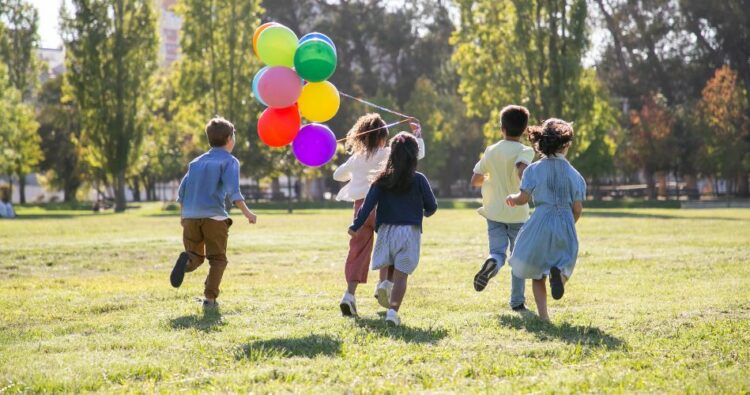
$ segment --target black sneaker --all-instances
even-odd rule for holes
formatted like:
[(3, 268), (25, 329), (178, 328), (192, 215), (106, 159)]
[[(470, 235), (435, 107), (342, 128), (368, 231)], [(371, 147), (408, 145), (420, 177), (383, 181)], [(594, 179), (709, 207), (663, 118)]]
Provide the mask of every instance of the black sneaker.
[(495, 259), (489, 258), (485, 262), (479, 272), (475, 275), (474, 280), (474, 286), (475, 290), (479, 292), (483, 291), (486, 287), (490, 279), (496, 275), (497, 262)]
[(562, 298), (564, 293), (564, 283), (563, 285), (560, 269), (556, 267), (552, 267), (550, 270), (550, 284), (551, 292), (553, 299), (558, 300)]
[(515, 306), (512, 307), (512, 310), (516, 312), (522, 312), (527, 310), (526, 306), (522, 303), (522, 304)]
[(171, 273), (170, 278), (171, 285), (176, 288), (179, 288), (183, 282), (186, 268), (186, 266), (189, 260), (189, 255), (185, 252), (181, 252), (179, 256)]

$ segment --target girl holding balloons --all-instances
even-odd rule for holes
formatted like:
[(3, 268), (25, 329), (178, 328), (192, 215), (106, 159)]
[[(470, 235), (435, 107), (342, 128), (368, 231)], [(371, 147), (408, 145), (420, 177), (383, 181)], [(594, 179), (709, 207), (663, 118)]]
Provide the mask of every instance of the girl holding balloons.
[[(348, 182), (339, 192), (336, 199), (340, 201), (350, 201), (354, 203), (354, 217), (358, 213), (370, 188), (371, 180), (383, 167), (390, 154), (390, 147), (386, 146), (389, 132), (386, 124), (378, 113), (370, 113), (359, 118), (347, 135), (346, 146), (351, 155), (347, 161), (335, 170), (333, 177), (336, 181)], [(345, 276), (347, 283), (347, 289), (340, 303), (341, 312), (345, 316), (357, 316), (355, 293), (359, 283), (366, 283), (373, 249), (375, 225), (375, 210), (373, 210), (362, 227), (350, 240), (345, 266)], [(388, 308), (393, 283), (387, 279), (387, 268), (380, 270), (380, 281), (376, 288), (375, 296), (382, 307)], [(411, 120), (410, 125), (418, 144), (418, 160), (425, 156), (424, 142), (421, 136), (421, 128), (417, 120)]]

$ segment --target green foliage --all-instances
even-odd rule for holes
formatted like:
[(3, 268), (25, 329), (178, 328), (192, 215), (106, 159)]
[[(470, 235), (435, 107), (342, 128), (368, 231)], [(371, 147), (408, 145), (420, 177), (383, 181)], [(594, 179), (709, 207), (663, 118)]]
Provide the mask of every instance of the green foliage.
[(20, 92), (23, 101), (29, 101), (37, 85), (41, 65), (36, 55), (36, 51), (38, 44), (38, 30), (39, 18), (37, 9), (26, 0), (0, 0), (0, 19), (4, 25), (3, 34), (0, 34), (0, 55), (8, 69), (8, 83)]
[(609, 174), (613, 169), (614, 137), (618, 128), (616, 111), (593, 71), (584, 69), (580, 62), (589, 41), (586, 26), (587, 10), (585, 1), (468, 1), (458, 1), (461, 13), (461, 29), (453, 35), (452, 41), (456, 48), (453, 58), (461, 78), (460, 89), (469, 113), (487, 121), (484, 129), (487, 140), (493, 142), (500, 138), (499, 118), (501, 109), (509, 104), (520, 104), (529, 108), (534, 123), (552, 117), (575, 121), (576, 139), (569, 155), (575, 163), (582, 166), (583, 174), (593, 179)]
[[(261, 107), (252, 96), (252, 79), (262, 65), (252, 52), (252, 36), (259, 24), (259, 17), (262, 10), (259, 0), (231, 0), (225, 1), (181, 0), (174, 10), (183, 18), (181, 41), (183, 59), (178, 64), (180, 74), (178, 99), (181, 103), (192, 106), (202, 118), (202, 126), (213, 116), (220, 115), (233, 122), (237, 130), (236, 153), (241, 159), (243, 173), (258, 177), (269, 173), (273, 167), (268, 148), (259, 141), (255, 126)], [(207, 142), (199, 149), (207, 149)]]
[(20, 93), (13, 88), (7, 87), (0, 98), (0, 150), (2, 154), (0, 160), (0, 173), (14, 175), (20, 178), (31, 172), (43, 158), (40, 146), (41, 140), (37, 130), (39, 125), (35, 119), (34, 109), (28, 104), (22, 102)]
[(41, 138), (41, 148), (44, 153), (44, 161), (40, 164), (40, 168), (47, 172), (49, 185), (63, 190), (65, 202), (75, 201), (77, 191), (84, 181), (87, 169), (83, 157), (85, 148), (81, 144), (81, 134), (80, 115), (76, 105), (67, 97), (63, 96), (63, 77), (59, 76), (44, 82), (37, 98), (38, 112), (37, 119), (40, 124), (38, 132)]
[(73, 15), (63, 12), (62, 22), (67, 60), (66, 84), (80, 111), (83, 135), (94, 163), (100, 165), (102, 170), (113, 183), (117, 211), (123, 211), (126, 207), (125, 196), (126, 176), (142, 145), (144, 133), (147, 127), (145, 113), (152, 75), (157, 66), (157, 41), (154, 4), (149, 0), (72, 0)]

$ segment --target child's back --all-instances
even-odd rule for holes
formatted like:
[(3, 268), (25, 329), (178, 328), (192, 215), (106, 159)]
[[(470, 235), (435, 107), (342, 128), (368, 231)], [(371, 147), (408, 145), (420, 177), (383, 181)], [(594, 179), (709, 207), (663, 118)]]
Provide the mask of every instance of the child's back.
[(225, 207), (225, 199), (228, 194), (231, 201), (244, 200), (239, 189), (239, 161), (225, 149), (214, 147), (207, 152), (195, 159), (189, 164), (188, 171), (180, 188), (179, 194), (183, 209), (182, 218), (198, 218), (229, 217)]
[(534, 154), (533, 149), (517, 141), (503, 140), (486, 149), (484, 156), (475, 167), (474, 174), (485, 174), (486, 178), (482, 186), (482, 195), (483, 205), (478, 211), (482, 216), (493, 221), (505, 223), (523, 223), (528, 219), (529, 211), (528, 205), (520, 205), (516, 207), (508, 207), (503, 200), (508, 195), (519, 191), (520, 181), (517, 171), (517, 164), (529, 165), (533, 159)]

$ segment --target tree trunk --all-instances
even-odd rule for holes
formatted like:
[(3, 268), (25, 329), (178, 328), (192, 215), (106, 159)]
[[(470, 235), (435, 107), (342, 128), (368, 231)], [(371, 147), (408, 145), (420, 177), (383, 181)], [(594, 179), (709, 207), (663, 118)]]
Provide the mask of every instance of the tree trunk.
[(700, 200), (700, 191), (698, 190), (697, 179), (698, 178), (694, 175), (687, 174), (684, 176), (686, 184), (685, 188), (688, 200)]
[(273, 179), (272, 177), (271, 188), (271, 200), (278, 200), (281, 194), (281, 186), (278, 177), (274, 177)]
[(76, 201), (76, 197), (78, 186), (70, 182), (66, 182), (63, 188), (64, 198), (64, 202), (68, 203)]
[(114, 183), (115, 207), (115, 212), (124, 212), (127, 207), (127, 203), (125, 193), (126, 184), (125, 179), (125, 170), (123, 169), (118, 172), (115, 176)]
[(293, 206), (292, 201), (293, 189), (290, 172), (287, 172), (286, 176), (287, 178), (288, 195), (287, 199), (288, 203), (288, 212), (289, 214), (293, 213)]
[(646, 170), (645, 175), (647, 187), (647, 193), (650, 200), (656, 200), (657, 196), (656, 181), (654, 172)]
[(138, 176), (134, 176), (132, 181), (133, 185), (132, 193), (133, 195), (133, 201), (138, 202), (142, 201), (141, 200), (140, 187), (140, 179)]
[(666, 172), (662, 171), (656, 173), (656, 177), (658, 181), (658, 190), (657, 197), (662, 196), (660, 197), (664, 197), (668, 200), (669, 197), (667, 183), (667, 176)]
[(26, 202), (26, 193), (25, 195), (26, 179), (25, 174), (18, 174), (19, 186), (19, 200), (20, 204), (25, 204)]
[(737, 195), (741, 197), (746, 197), (750, 194), (748, 182), (748, 173), (745, 171), (740, 171), (737, 180)]

